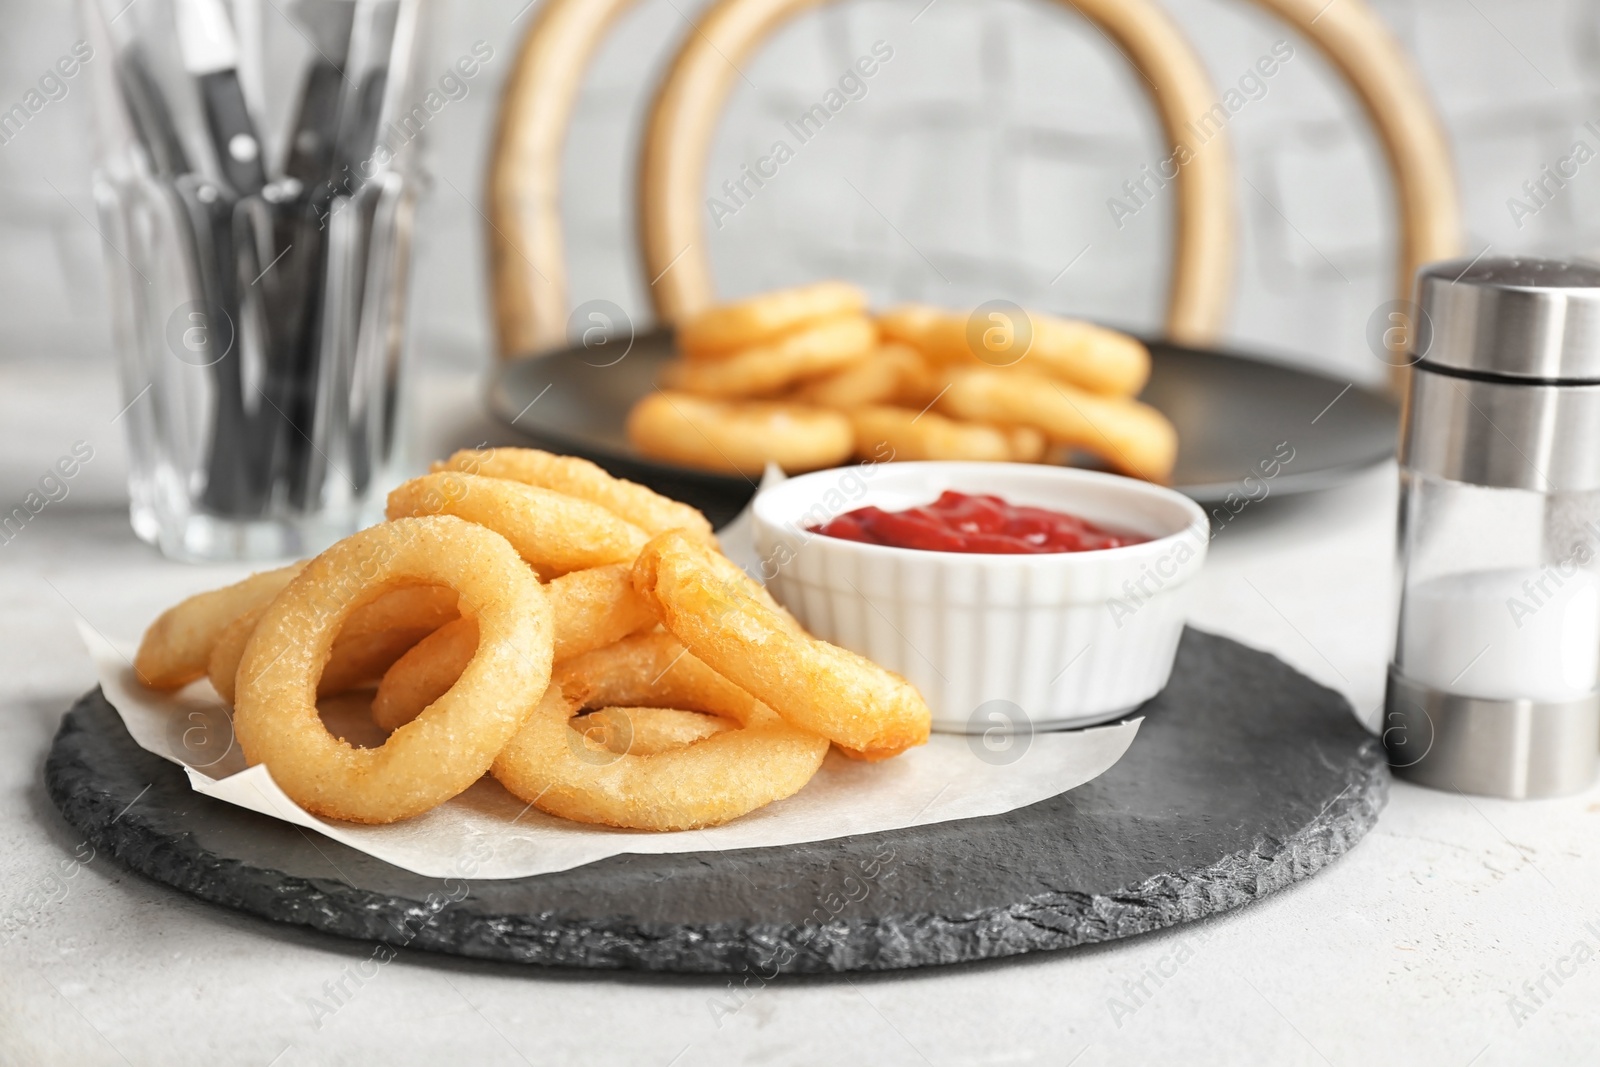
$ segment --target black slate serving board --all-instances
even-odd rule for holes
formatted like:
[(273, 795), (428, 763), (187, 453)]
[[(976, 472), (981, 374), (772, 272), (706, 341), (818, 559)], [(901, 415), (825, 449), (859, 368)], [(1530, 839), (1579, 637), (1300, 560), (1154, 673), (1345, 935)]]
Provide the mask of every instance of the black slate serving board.
[(658, 856), (619, 856), (572, 870), (525, 879), (480, 881), (423, 878), (290, 825), (192, 793), (180, 768), (137, 747), (99, 691), (86, 695), (64, 718), (44, 768), (48, 792), (65, 817), (97, 847), (156, 880), (227, 907), (348, 937), (489, 959), (578, 967), (689, 972), (840, 972), (905, 968), (1007, 956), (1132, 936), (1238, 907), (1313, 874), (1352, 847), (1374, 823), (1387, 797), (1389, 774), (1380, 743), (1359, 725), (1345, 700), (1268, 655), (1223, 638), (1187, 630), (1169, 687), (1139, 711), (1147, 718), (1127, 755), (1105, 775), (1075, 790), (1009, 814), (780, 848)]

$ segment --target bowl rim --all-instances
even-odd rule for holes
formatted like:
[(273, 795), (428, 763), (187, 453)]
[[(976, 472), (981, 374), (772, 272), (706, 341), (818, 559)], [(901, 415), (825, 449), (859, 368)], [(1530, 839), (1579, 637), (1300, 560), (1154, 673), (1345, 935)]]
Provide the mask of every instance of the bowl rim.
[[(830, 548), (886, 557), (913, 554), (915, 558), (950, 564), (977, 563), (1041, 566), (1073, 561), (1076, 566), (1101, 560), (1111, 563), (1163, 550), (1190, 534), (1197, 534), (1202, 548), (1209, 541), (1210, 519), (1202, 506), (1179, 491), (1147, 481), (1108, 472), (1045, 464), (987, 461), (937, 461), (884, 461), (869, 466), (887, 468), (886, 473), (909, 475), (932, 468), (958, 468), (965, 471), (999, 468), (1047, 480), (1098, 486), (1175, 505), (1188, 514), (1188, 521), (1176, 530), (1139, 543), (1107, 549), (1046, 553), (975, 553), (898, 547), (857, 541), (806, 531), (812, 535), (801, 546), (825, 537)], [(856, 464), (803, 473), (758, 490), (749, 507), (753, 523), (791, 537), (793, 530), (763, 513), (763, 502), (787, 487), (861, 468), (870, 464)]]

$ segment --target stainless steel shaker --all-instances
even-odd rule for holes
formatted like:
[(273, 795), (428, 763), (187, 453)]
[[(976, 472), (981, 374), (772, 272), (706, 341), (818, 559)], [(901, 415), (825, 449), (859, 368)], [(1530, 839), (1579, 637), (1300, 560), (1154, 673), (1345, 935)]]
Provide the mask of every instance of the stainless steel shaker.
[(1600, 267), (1534, 258), (1485, 258), (1431, 265), (1419, 272), (1417, 320), (1411, 324), (1414, 375), (1402, 422), (1399, 538), (1403, 579), (1399, 630), (1387, 691), (1383, 736), (1394, 772), (1419, 784), (1502, 798), (1547, 797), (1581, 791), (1593, 782), (1600, 753)]

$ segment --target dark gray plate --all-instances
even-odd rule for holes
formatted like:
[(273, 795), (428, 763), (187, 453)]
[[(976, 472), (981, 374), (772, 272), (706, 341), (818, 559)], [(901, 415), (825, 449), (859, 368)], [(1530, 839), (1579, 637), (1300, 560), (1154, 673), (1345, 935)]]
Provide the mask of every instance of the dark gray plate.
[(293, 826), (193, 792), (181, 768), (138, 747), (98, 690), (84, 697), (64, 719), (45, 765), (45, 788), (66, 819), (96, 847), (152, 879), (228, 908), (348, 937), (491, 960), (587, 968), (742, 974), (873, 971), (990, 959), (1124, 938), (1203, 918), (1250, 903), (1316, 873), (1348, 850), (1373, 826), (1387, 798), (1390, 777), (1382, 745), (1356, 721), (1348, 702), (1270, 655), (1191, 629), (1181, 642), (1169, 687), (1139, 710), (1146, 720), (1125, 756), (1104, 775), (1074, 790), (1006, 814), (779, 847), (662, 855), (622, 854), (570, 870), (518, 880), (427, 879)]
[[(1399, 412), (1389, 398), (1334, 378), (1246, 355), (1149, 342), (1154, 360), (1153, 378), (1141, 398), (1166, 414), (1178, 428), (1180, 447), (1173, 485), (1201, 503), (1220, 503), (1265, 461), (1293, 453), (1272, 480), (1272, 494), (1294, 494), (1335, 485), (1394, 454)], [(754, 485), (740, 477), (689, 470), (642, 457), (628, 443), (623, 426), (630, 406), (653, 387), (660, 365), (672, 356), (671, 334), (659, 331), (624, 342), (557, 352), (505, 364), (492, 378), (488, 401), (493, 415), (546, 448), (589, 458), (617, 474), (701, 507), (717, 523), (732, 517), (750, 497)]]

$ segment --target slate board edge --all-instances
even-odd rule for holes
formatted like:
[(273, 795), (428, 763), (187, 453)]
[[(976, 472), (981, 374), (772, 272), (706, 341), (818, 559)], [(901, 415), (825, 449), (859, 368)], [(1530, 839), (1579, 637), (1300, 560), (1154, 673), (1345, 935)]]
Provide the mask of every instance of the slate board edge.
[(1126, 938), (1232, 910), (1311, 876), (1352, 848), (1375, 823), (1388, 798), (1389, 770), (1375, 738), (1348, 776), (1346, 786), (1316, 819), (1284, 839), (1260, 837), (1250, 847), (1205, 866), (1160, 875), (1110, 894), (1039, 894), (1012, 905), (961, 915), (916, 914), (820, 924), (637, 924), (624, 917), (574, 920), (545, 915), (471, 915), (416, 900), (363, 891), (330, 879), (309, 879), (254, 867), (247, 878), (236, 877), (243, 864), (204, 851), (187, 835), (168, 837), (152, 829), (136, 811), (94, 784), (92, 769), (73, 753), (74, 712), (103, 696), (96, 689), (81, 699), (64, 718), (45, 764), (45, 788), (59, 810), (94, 846), (155, 881), (235, 910), (344, 937), (484, 959), (545, 966), (714, 974), (834, 973), (893, 970), (991, 959)]

